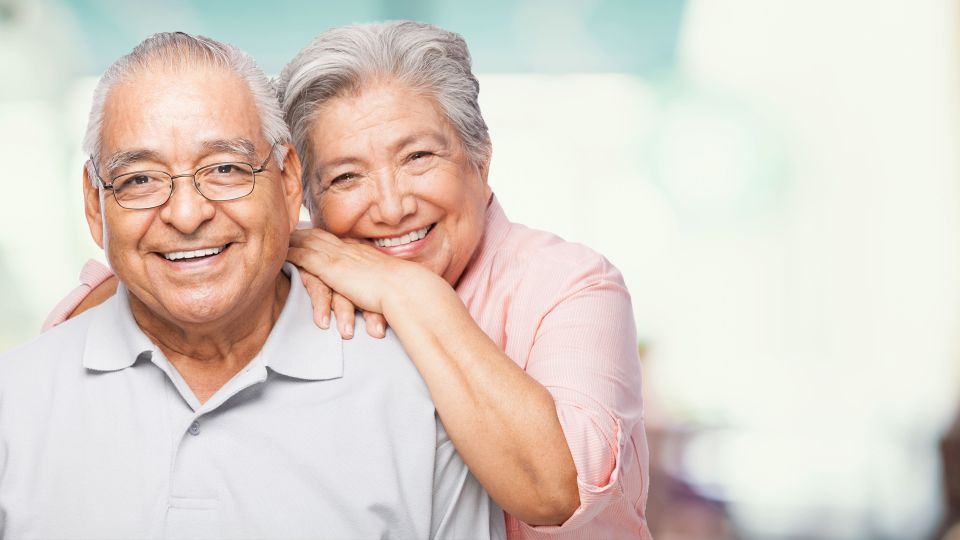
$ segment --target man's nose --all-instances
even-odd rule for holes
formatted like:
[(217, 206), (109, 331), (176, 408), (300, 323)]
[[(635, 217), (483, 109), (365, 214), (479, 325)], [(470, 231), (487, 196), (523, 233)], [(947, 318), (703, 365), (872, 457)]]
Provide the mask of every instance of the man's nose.
[(401, 175), (392, 170), (387, 169), (378, 174), (376, 200), (373, 205), (372, 219), (376, 222), (392, 226), (400, 224), (404, 218), (415, 213), (417, 209), (417, 202), (415, 196), (410, 191), (409, 182)]
[(193, 177), (178, 177), (173, 180), (174, 184), (169, 200), (161, 207), (160, 214), (161, 220), (184, 234), (192, 234), (205, 222), (213, 218), (216, 211), (214, 203), (205, 198), (195, 187)]

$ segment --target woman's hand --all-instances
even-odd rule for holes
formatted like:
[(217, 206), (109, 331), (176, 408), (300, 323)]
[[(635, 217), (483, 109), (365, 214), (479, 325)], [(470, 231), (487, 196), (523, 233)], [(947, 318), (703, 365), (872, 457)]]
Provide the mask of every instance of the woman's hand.
[(328, 328), (330, 310), (334, 312), (339, 332), (346, 340), (353, 336), (355, 317), (355, 307), (363, 310), (368, 335), (378, 338), (384, 337), (387, 323), (382, 313), (383, 290), (372, 285), (383, 285), (386, 277), (396, 262), (406, 263), (383, 254), (364, 244), (345, 242), (321, 229), (295, 231), (291, 237), (288, 260), (300, 268), (302, 280), (312, 300), (315, 323), (322, 328)]
[[(334, 291), (318, 278), (301, 267), (300, 277), (312, 301), (314, 322), (319, 327), (325, 329), (329, 328), (331, 309), (334, 314), (338, 330), (343, 339), (351, 339), (354, 333), (355, 315), (355, 306), (350, 300)], [(382, 314), (364, 311), (367, 333), (373, 338), (384, 338), (386, 329), (386, 322)]]

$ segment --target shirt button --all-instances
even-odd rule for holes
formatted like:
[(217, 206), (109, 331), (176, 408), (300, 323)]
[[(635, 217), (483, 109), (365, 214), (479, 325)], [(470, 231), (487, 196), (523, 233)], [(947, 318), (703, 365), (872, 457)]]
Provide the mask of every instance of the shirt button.
[(188, 430), (189, 433), (194, 436), (199, 435), (200, 431), (199, 421), (193, 421), (189, 427)]

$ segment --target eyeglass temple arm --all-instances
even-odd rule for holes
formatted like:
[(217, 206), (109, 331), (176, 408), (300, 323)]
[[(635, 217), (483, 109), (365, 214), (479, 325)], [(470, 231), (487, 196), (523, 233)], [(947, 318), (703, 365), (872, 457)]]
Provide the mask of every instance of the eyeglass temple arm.
[(91, 154), (89, 157), (89, 162), (93, 170), (96, 177), (99, 181), (101, 185), (104, 189), (113, 189), (113, 183), (107, 184), (103, 179), (99, 172), (97, 167), (95, 158)]
[(267, 164), (273, 156), (273, 152), (279, 141), (275, 141), (271, 146), (267, 156), (261, 165), (257, 168), (252, 171), (255, 174), (262, 172), (266, 169)]

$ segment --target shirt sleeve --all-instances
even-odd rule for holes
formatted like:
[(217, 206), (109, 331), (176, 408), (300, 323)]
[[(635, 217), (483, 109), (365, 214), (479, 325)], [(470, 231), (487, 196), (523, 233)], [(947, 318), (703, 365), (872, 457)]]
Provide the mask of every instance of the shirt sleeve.
[(43, 324), (41, 331), (45, 331), (65, 321), (69, 316), (90, 293), (94, 289), (114, 274), (107, 266), (91, 258), (82, 267), (79, 278), (80, 284), (59, 301), (49, 314)]
[(646, 463), (638, 463), (631, 467), (631, 477), (625, 480), (622, 463), (625, 453), (632, 457), (637, 450), (631, 446), (638, 443), (633, 436), (636, 430), (642, 431), (641, 370), (631, 300), (619, 272), (601, 256), (582, 246), (567, 244), (538, 255), (527, 279), (537, 279), (535, 286), (521, 287), (529, 292), (524, 301), (539, 304), (542, 313), (526, 363), (526, 371), (549, 391), (555, 400), (559, 419), (576, 466), (580, 506), (562, 526), (540, 526), (520, 525), (542, 533), (563, 533), (580, 527), (598, 515), (614, 498), (624, 496), (624, 482), (629, 482), (630, 495), (646, 492)]

